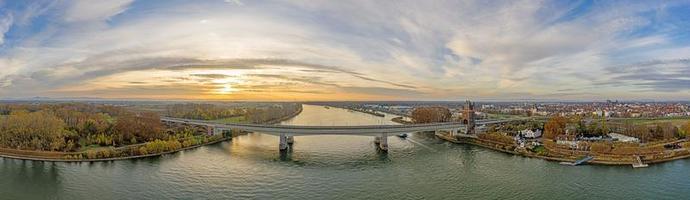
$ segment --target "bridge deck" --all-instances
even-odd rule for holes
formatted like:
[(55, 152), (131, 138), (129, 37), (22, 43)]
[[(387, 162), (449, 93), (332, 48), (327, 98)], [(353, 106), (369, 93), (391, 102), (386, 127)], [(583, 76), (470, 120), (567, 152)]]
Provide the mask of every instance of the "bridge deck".
[[(384, 133), (392, 133), (390, 134), (417, 132), (441, 130), (447, 130), (460, 129), (466, 126), (460, 122), (440, 123), (419, 124), (407, 125), (372, 125), (350, 126), (315, 126), (293, 125), (275, 125), (253, 124), (229, 123), (222, 123), (200, 120), (182, 119), (165, 117), (160, 120), (168, 122), (197, 125), (202, 126), (207, 126), (224, 129), (236, 129), (259, 132), (277, 135), (283, 133), (294, 135), (326, 135), (330, 134), (347, 135), (376, 135)], [(506, 120), (501, 121), (479, 122), (477, 124), (500, 123)]]

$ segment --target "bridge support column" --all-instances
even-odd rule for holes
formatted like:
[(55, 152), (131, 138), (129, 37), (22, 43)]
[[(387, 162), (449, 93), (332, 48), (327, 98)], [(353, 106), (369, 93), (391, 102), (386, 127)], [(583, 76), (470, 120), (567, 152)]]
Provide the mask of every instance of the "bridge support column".
[(207, 135), (210, 136), (214, 134), (214, 128), (211, 126), (207, 126)]
[(451, 132), (451, 136), (457, 136), (458, 134), (458, 129), (452, 129)]
[(213, 131), (213, 135), (222, 135), (224, 131), (224, 129), (220, 128), (214, 128)]
[(286, 150), (287, 150), (288, 146), (287, 141), (287, 137), (285, 133), (281, 133), (279, 137), (280, 141), (279, 146), (279, 150), (283, 151)]
[(379, 146), (382, 151), (388, 151), (388, 146), (387, 139), (388, 137), (387, 133), (383, 133), (380, 139), (380, 141)]
[(291, 145), (294, 144), (294, 136), (287, 136), (286, 141), (287, 139), (287, 144)]
[(380, 136), (376, 136), (374, 142), (376, 145), (380, 144), (381, 141), (381, 137)]

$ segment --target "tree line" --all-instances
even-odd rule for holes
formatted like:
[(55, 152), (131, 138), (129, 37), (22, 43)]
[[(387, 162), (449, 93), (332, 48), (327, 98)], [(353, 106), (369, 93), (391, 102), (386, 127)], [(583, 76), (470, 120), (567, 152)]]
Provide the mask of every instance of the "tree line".
[(205, 120), (211, 120), (241, 116), (245, 114), (245, 110), (240, 108), (232, 108), (220, 106), (212, 104), (200, 104), (191, 103), (187, 104), (175, 104), (168, 107), (165, 114), (170, 117), (190, 119)]
[(169, 106), (166, 110), (166, 115), (172, 117), (179, 118), (205, 120), (214, 120), (233, 117), (244, 116), (248, 122), (255, 123), (264, 123), (280, 119), (286, 116), (289, 116), (297, 112), (301, 109), (301, 104), (297, 103), (277, 103), (266, 106), (260, 105), (254, 105), (250, 107), (233, 107), (211, 104), (201, 104), (189, 103), (187, 104), (177, 104)]
[(431, 106), (427, 107), (418, 107), (413, 110), (411, 114), (411, 117), (415, 123), (430, 123), (443, 122), (447, 122), (452, 120), (452, 115), (449, 109), (445, 107), (435, 106)]
[(690, 120), (688, 124), (678, 127), (669, 122), (665, 122), (652, 124), (636, 124), (627, 122), (622, 125), (620, 125), (618, 129), (622, 130), (622, 134), (638, 138), (643, 142), (676, 139), (685, 138), (690, 129)]
[(248, 122), (255, 123), (265, 123), (274, 121), (291, 115), (297, 112), (302, 109), (302, 105), (298, 103), (283, 103), (265, 107), (260, 107), (256, 108), (256, 107), (246, 109), (246, 113), (245, 115)]
[(554, 139), (558, 136), (574, 137), (581, 136), (604, 136), (613, 132), (637, 138), (642, 142), (649, 142), (663, 140), (668, 140), (685, 138), (690, 131), (690, 120), (679, 127), (669, 122), (665, 122), (649, 124), (637, 124), (630, 122), (626, 122), (622, 124), (607, 124), (605, 120), (597, 121), (592, 121), (587, 123), (579, 117), (572, 117), (568, 118), (561, 116), (554, 116), (548, 120), (544, 127), (544, 137), (550, 139)]
[(60, 151), (75, 151), (81, 148), (94, 145), (99, 146), (119, 146), (163, 139), (167, 137), (158, 114), (150, 112), (132, 112), (116, 106), (69, 103), (63, 104), (27, 105), (23, 104), (0, 105), (0, 129), (0, 147), (29, 150)]

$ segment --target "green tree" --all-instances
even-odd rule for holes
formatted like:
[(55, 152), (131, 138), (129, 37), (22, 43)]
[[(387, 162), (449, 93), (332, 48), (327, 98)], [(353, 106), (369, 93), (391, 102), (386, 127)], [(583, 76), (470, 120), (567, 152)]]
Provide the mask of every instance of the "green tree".
[(687, 122), (681, 126), (680, 135), (681, 138), (686, 138), (690, 133), (690, 121)]

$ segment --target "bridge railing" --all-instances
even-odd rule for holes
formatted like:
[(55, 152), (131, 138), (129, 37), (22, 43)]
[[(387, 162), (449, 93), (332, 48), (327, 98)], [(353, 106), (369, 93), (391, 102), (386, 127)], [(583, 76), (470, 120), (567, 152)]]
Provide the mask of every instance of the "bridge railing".
[(225, 125), (232, 126), (255, 127), (259, 128), (261, 127), (284, 128), (288, 129), (292, 128), (307, 129), (322, 129), (326, 128), (333, 129), (346, 129), (367, 128), (367, 129), (374, 128), (400, 128), (407, 127), (405, 128), (426, 127), (432, 127), (436, 126), (440, 127), (451, 126), (462, 126), (464, 125), (460, 122), (430, 123), (422, 124), (400, 125), (370, 125), (348, 126), (322, 126), (300, 125), (286, 125), (264, 124), (256, 124), (234, 123), (223, 123), (208, 121), (200, 120), (196, 120), (176, 118), (170, 118), (166, 117), (160, 119), (163, 121), (169, 121), (185, 123), (189, 123), (201, 125)]

